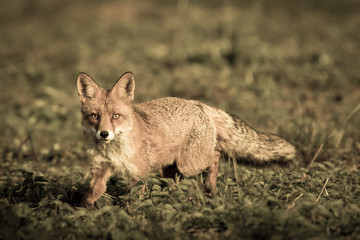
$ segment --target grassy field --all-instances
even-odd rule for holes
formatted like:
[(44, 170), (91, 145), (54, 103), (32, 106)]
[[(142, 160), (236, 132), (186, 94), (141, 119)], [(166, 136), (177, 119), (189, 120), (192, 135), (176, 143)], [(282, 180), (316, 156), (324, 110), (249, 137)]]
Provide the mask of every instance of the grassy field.
[[(179, 0), (123, 1), (16, 0), (0, 2), (0, 107), (2, 117), (0, 127), (0, 239), (266, 239), (360, 239), (360, 53), (360, 1), (321, 0), (296, 2), (283, 0), (267, 1), (199, 1)], [(294, 169), (259, 169), (242, 166), (227, 159), (222, 159), (218, 180), (218, 193), (216, 198), (207, 198), (203, 191), (202, 181), (205, 175), (179, 181), (161, 178), (155, 173), (129, 190), (127, 179), (116, 176), (109, 181), (107, 193), (98, 200), (96, 209), (87, 209), (78, 205), (89, 184), (90, 178), (80, 124), (80, 103), (77, 98), (76, 81), (78, 72), (87, 72), (101, 85), (110, 88), (122, 72), (134, 71), (136, 82), (135, 101), (140, 102), (160, 97), (171, 96), (199, 100), (235, 114), (260, 131), (276, 133), (294, 143), (303, 159), (302, 165)], [(138, 192), (143, 183), (146, 187), (144, 192)]]

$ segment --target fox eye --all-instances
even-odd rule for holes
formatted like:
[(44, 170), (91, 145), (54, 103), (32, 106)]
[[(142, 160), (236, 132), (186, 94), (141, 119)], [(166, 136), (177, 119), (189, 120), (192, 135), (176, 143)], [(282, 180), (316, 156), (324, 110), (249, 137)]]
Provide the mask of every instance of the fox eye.
[(90, 117), (95, 120), (97, 120), (99, 116), (97, 115), (99, 114), (90, 114)]
[(114, 115), (113, 113), (113, 119), (119, 119), (120, 118), (120, 114), (115, 113)]

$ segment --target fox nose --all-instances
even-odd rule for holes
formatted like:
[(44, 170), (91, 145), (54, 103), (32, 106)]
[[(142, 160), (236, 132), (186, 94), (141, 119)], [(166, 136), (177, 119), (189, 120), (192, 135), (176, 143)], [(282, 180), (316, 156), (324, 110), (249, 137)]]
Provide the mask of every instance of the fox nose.
[(109, 132), (105, 131), (101, 131), (100, 134), (101, 137), (105, 139), (106, 138), (109, 136)]

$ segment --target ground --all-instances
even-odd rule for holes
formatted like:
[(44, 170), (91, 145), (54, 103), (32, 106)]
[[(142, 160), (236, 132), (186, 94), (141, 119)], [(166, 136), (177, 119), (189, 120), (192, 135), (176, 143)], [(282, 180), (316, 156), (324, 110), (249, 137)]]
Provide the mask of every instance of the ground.
[[(360, 238), (360, 176), (359, 172), (360, 150), (360, 28), (359, 1), (322, 0), (316, 1), (214, 1), (165, 0), (135, 1), (73, 1), (17, 0), (0, 2), (0, 90), (1, 115), (0, 140), (0, 239), (210, 239), (325, 239), (332, 238), (351, 239)], [(136, 80), (135, 101), (140, 102), (160, 97), (170, 96), (199, 100), (237, 115), (251, 126), (261, 131), (275, 133), (287, 139), (296, 146), (302, 158), (300, 166), (290, 169), (259, 169), (240, 165), (230, 159), (222, 159), (217, 183), (218, 195), (212, 199), (205, 196), (202, 182), (207, 174), (179, 181), (160, 178), (156, 173), (129, 189), (128, 180), (115, 175), (109, 182), (107, 193), (97, 201), (96, 208), (84, 208), (78, 205), (89, 184), (89, 169), (84, 148), (80, 123), (80, 103), (77, 98), (76, 81), (79, 72), (87, 72), (102, 86), (109, 88), (124, 71), (133, 71)], [(143, 183), (146, 187), (144, 192), (140, 191)]]

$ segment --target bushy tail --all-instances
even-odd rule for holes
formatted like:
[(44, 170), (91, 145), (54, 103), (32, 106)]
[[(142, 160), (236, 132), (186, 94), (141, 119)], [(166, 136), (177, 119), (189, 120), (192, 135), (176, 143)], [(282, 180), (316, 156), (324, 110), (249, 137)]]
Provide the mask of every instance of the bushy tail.
[(263, 166), (274, 165), (287, 166), (296, 165), (298, 161), (297, 152), (294, 146), (290, 143), (276, 135), (263, 133), (256, 131), (242, 121), (242, 120), (235, 116), (215, 108), (211, 108), (210, 113), (215, 123), (217, 130), (217, 147), (220, 151), (229, 156), (234, 158), (243, 163), (255, 166)]

